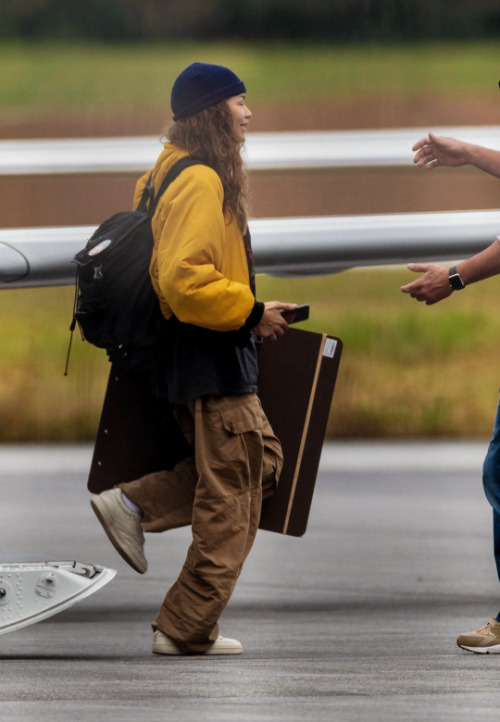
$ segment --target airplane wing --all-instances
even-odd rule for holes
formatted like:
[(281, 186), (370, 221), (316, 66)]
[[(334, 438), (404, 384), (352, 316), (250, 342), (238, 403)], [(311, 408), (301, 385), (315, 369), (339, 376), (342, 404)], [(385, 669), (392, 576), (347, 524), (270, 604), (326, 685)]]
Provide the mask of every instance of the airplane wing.
[[(250, 223), (256, 268), (257, 272), (279, 277), (298, 277), (331, 274), (354, 267), (403, 264), (412, 261), (439, 261), (465, 258), (490, 244), (500, 231), (500, 210), (470, 211), (287, 218), (254, 219)], [(76, 267), (71, 261), (95, 230), (95, 226), (74, 226), (70, 227), (12, 229), (0, 230), (0, 288), (60, 285), (74, 284)]]
[(100, 566), (73, 561), (61, 561), (39, 562), (0, 562), (0, 635), (20, 629), (51, 617), (72, 606), (98, 591), (115, 577), (117, 571)]
[[(250, 224), (257, 272), (278, 276), (326, 275), (354, 267), (399, 264), (411, 261), (434, 261), (464, 258), (489, 245), (500, 231), (500, 212), (492, 210), (429, 213), (254, 219)], [(329, 132), (255, 133), (247, 138), (245, 150), (249, 170), (260, 172), (317, 168), (411, 166), (413, 142), (428, 132), (422, 128)], [(146, 136), (96, 139), (16, 140), (0, 141), (0, 175), (38, 174), (143, 172), (154, 163), (160, 146), (158, 138)], [(13, 229), (0, 230), (0, 288), (73, 284), (76, 268), (70, 261), (96, 229), (93, 225), (72, 227)], [(496, 126), (435, 128), (437, 134), (450, 135), (500, 150), (500, 128)]]
[[(249, 170), (261, 172), (308, 169), (331, 169), (361, 167), (412, 167), (413, 152), (411, 148), (418, 139), (427, 135), (429, 128), (415, 128), (338, 131), (315, 131), (248, 133), (243, 153)], [(108, 173), (128, 172), (142, 174), (155, 163), (162, 146), (159, 138), (154, 136), (124, 136), (120, 137), (97, 138), (0, 140), (0, 175), (18, 175)], [(469, 142), (500, 150), (500, 126), (455, 126), (432, 128), (437, 135), (457, 137)]]

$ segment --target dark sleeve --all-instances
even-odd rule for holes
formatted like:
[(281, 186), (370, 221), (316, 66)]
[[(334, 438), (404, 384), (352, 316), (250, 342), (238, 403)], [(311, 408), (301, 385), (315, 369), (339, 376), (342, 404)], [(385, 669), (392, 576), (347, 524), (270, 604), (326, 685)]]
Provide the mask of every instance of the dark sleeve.
[(263, 302), (255, 301), (254, 305), (250, 314), (246, 320), (244, 327), (249, 328), (253, 328), (258, 325), (262, 318), (264, 312), (265, 306)]

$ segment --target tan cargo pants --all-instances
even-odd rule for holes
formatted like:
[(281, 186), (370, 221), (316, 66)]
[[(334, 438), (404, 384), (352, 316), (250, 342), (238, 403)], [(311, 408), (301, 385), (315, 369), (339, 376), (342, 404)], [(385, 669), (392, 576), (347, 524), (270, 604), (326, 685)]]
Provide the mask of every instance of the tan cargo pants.
[(182, 431), (195, 449), (195, 456), (180, 462), (173, 470), (154, 473), (120, 486), (129, 498), (143, 509), (143, 529), (151, 533), (192, 524), (192, 541), (183, 567), (177, 580), (167, 593), (153, 626), (171, 637), (184, 651), (193, 653), (206, 651), (218, 636), (218, 620), (230, 598), (244, 562), (253, 544), (259, 523), (262, 499), (274, 492), (283, 462), (280, 442), (273, 433), (256, 393), (222, 397), (216, 396), (200, 398), (177, 408), (176, 413)]

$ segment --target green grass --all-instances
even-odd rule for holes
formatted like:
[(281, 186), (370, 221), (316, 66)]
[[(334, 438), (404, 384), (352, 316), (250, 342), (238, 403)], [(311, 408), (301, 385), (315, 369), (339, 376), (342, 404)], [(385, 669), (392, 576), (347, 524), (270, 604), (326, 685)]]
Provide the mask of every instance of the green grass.
[(66, 109), (90, 111), (99, 108), (158, 108), (167, 104), (171, 85), (177, 74), (194, 59), (227, 65), (235, 69), (246, 82), (252, 102), (275, 104), (312, 101), (357, 96), (386, 96), (407, 97), (423, 95), (456, 96), (491, 95), (495, 90), (498, 61), (497, 44), (492, 42), (450, 43), (442, 42), (384, 46), (372, 45), (354, 46), (239, 43), (221, 43), (211, 44), (177, 43), (120, 45), (48, 44), (2, 42), (0, 49), (0, 108), (18, 112)]
[(70, 338), (69, 327), (72, 315), (73, 289), (64, 287), (10, 290), (0, 292), (0, 343), (2, 350), (0, 361), (0, 439), (4, 441), (36, 440), (43, 441), (66, 441), (91, 439), (95, 434), (109, 366), (101, 352), (88, 344), (80, 342), (76, 331), (68, 376), (64, 375), (66, 355)]
[(311, 303), (311, 318), (304, 328), (339, 336), (345, 345), (329, 426), (329, 434), (337, 438), (376, 437), (483, 437), (489, 435), (496, 403), (500, 370), (498, 366), (498, 340), (500, 333), (500, 319), (491, 310), (498, 296), (500, 281), (495, 279), (467, 289), (467, 293), (431, 307), (419, 304), (400, 292), (399, 287), (411, 277), (406, 269), (399, 268), (388, 270), (356, 270), (325, 278), (285, 281), (260, 278), (260, 295)]
[[(349, 271), (328, 277), (286, 280), (258, 277), (259, 298), (286, 300), (311, 304), (311, 319), (299, 326), (305, 329), (332, 334), (343, 339), (344, 349), (328, 430), (330, 438), (488, 437), (496, 405), (499, 381), (498, 342), (500, 335), (500, 315), (494, 313), (500, 289), (500, 279), (490, 279), (430, 308), (419, 304), (398, 291), (411, 275), (404, 268)], [(63, 376), (73, 295), (71, 288), (4, 290), (0, 295), (0, 342), (2, 350), (0, 361), (0, 438), (4, 441), (34, 440), (53, 441), (91, 440), (95, 434), (109, 368), (105, 353), (74, 337), (69, 376)]]

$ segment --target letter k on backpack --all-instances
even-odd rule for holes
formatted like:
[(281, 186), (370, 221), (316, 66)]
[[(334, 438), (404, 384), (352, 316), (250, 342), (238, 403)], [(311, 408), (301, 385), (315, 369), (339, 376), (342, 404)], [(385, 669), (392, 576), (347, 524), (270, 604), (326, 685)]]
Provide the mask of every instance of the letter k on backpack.
[(104, 221), (96, 230), (85, 246), (73, 259), (77, 266), (75, 302), (71, 330), (78, 324), (83, 338), (97, 347), (106, 349), (110, 360), (132, 370), (148, 370), (153, 368), (158, 361), (166, 340), (166, 327), (168, 322), (162, 316), (158, 300), (150, 280), (149, 268), (154, 242), (151, 225), (151, 220), (161, 197), (169, 185), (186, 167), (201, 163), (190, 156), (178, 161), (165, 176), (157, 195), (153, 197), (151, 187), (147, 184), (136, 211), (118, 212)]

